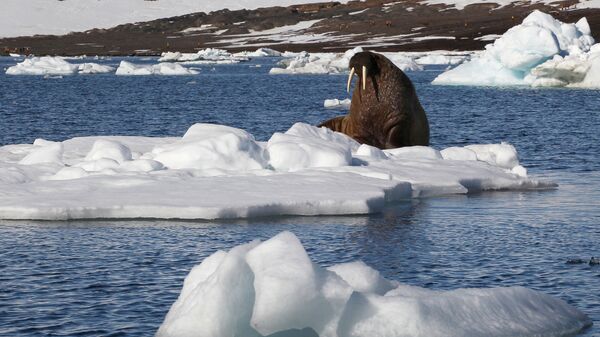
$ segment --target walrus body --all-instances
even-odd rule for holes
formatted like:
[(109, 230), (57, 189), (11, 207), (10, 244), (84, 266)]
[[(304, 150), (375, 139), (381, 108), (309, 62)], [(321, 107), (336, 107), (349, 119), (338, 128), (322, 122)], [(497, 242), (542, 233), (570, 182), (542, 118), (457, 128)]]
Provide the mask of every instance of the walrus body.
[(350, 61), (349, 67), (351, 72), (348, 82), (348, 89), (354, 73), (359, 76), (359, 81), (353, 92), (350, 111), (348, 115), (334, 118), (319, 125), (346, 134), (361, 143), (384, 149), (418, 145), (429, 146), (429, 126), (426, 114), (417, 97), (413, 84), (407, 76), (387, 58), (379, 54), (368, 52), (361, 52), (354, 55)]

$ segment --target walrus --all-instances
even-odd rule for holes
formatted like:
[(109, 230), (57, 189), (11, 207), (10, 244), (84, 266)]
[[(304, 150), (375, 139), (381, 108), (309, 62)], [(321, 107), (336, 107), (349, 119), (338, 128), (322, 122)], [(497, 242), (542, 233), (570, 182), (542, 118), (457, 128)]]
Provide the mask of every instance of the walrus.
[(339, 116), (321, 123), (318, 127), (325, 127), (346, 134), (360, 143), (386, 149), (418, 145), (429, 146), (429, 124), (426, 114), (417, 97), (415, 89), (409, 78), (387, 58), (380, 54), (369, 52), (359, 52), (352, 57), (349, 63), (350, 74), (348, 78), (347, 87), (348, 93), (354, 75), (358, 75), (359, 81), (355, 87), (352, 96), (350, 111), (347, 116)]

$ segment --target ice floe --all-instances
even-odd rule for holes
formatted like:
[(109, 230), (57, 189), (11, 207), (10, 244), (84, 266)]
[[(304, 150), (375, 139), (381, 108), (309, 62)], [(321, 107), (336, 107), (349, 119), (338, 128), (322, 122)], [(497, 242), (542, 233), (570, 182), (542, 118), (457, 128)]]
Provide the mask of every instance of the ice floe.
[(591, 325), (591, 320), (583, 313), (560, 299), (522, 287), (476, 288), (445, 291), (432, 290), (385, 279), (378, 271), (359, 261), (335, 265), (325, 268), (313, 262), (296, 236), (290, 232), (283, 232), (263, 242), (257, 240), (233, 248), (229, 251), (217, 251), (192, 268), (184, 281), (179, 297), (171, 307), (157, 333), (158, 337), (292, 336), (351, 337), (380, 336), (390, 337), (411, 336), (415, 337), (476, 336), (570, 336)]
[(242, 55), (233, 55), (225, 50), (213, 48), (207, 48), (194, 53), (166, 52), (162, 53), (158, 61), (161, 62), (182, 62), (190, 64), (226, 64), (237, 63), (249, 60), (248, 56)]
[(88, 74), (105, 73), (112, 72), (115, 68), (108, 66), (94, 63), (72, 64), (66, 61), (65, 58), (61, 57), (43, 56), (45, 57), (35, 57), (27, 58), (21, 62), (14, 66), (9, 67), (6, 71), (6, 75), (45, 75), (54, 76), (59, 75)]
[(243, 57), (277, 57), (282, 56), (282, 53), (276, 50), (268, 48), (259, 48), (255, 51), (245, 51), (239, 52), (234, 54), (234, 56)]
[(494, 190), (553, 188), (554, 184), (528, 177), (526, 169), (520, 165), (516, 149), (510, 144), (491, 144), (449, 148), (439, 151), (430, 147), (413, 147), (384, 150), (361, 144), (342, 134), (298, 122), (284, 133), (276, 133), (266, 142), (258, 141), (246, 131), (226, 126), (209, 124), (195, 124), (181, 137), (156, 138), (144, 137), (79, 137), (60, 142), (37, 140), (32, 144), (5, 145), (0, 150), (0, 218), (13, 219), (158, 218), (206, 219), (233, 218), (280, 215), (359, 214), (379, 212), (392, 203), (411, 198)]
[(486, 48), (480, 55), (438, 76), (432, 83), (437, 84), (464, 85), (498, 85), (565, 86), (594, 87), (599, 85), (595, 75), (600, 67), (600, 60), (597, 56), (600, 48), (595, 46), (587, 20), (583, 18), (576, 23), (563, 23), (546, 14), (536, 10), (529, 15), (522, 23), (510, 29)]
[(351, 103), (351, 99), (348, 98), (340, 100), (341, 99), (326, 99), (324, 102), (324, 107), (326, 108), (333, 109), (337, 109), (348, 110), (350, 107)]
[(136, 64), (126, 61), (121, 61), (116, 71), (116, 75), (125, 75), (129, 76), (146, 75), (194, 75), (199, 73), (198, 71), (191, 69), (185, 67), (179, 64), (173, 63), (164, 62), (157, 64), (148, 65), (144, 64)]
[[(283, 56), (295, 56), (290, 59), (285, 59), (280, 62), (280, 67), (275, 67), (270, 70), (270, 74), (337, 74), (347, 72), (350, 59), (357, 53), (363, 51), (360, 46), (342, 53), (311, 53), (303, 52), (296, 54), (284, 53)], [(424, 69), (411, 58), (399, 53), (383, 54), (389, 58), (397, 66), (404, 71), (411, 70), (420, 70)]]

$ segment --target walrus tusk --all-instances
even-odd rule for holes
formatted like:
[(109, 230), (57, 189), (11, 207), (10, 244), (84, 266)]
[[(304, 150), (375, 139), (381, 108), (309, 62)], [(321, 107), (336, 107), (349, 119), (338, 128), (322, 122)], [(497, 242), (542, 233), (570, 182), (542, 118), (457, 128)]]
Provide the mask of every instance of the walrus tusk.
[(366, 66), (363, 66), (362, 69), (362, 86), (363, 90), (366, 90), (366, 82), (367, 74), (367, 70)]
[(352, 78), (355, 72), (355, 68), (353, 67), (350, 72), (347, 83), (347, 92), (348, 94), (350, 90), (350, 86), (351, 84)]

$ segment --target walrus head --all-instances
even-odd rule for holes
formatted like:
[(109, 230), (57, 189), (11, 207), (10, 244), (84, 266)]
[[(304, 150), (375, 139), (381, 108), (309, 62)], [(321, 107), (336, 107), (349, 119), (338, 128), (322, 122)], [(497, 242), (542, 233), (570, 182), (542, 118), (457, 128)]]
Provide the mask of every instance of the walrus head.
[[(358, 75), (360, 87), (362, 87), (362, 90), (366, 90), (366, 83), (368, 78), (372, 79), (375, 86), (374, 78), (380, 71), (377, 61), (377, 55), (371, 52), (359, 52), (354, 55), (350, 60), (349, 65), (350, 73), (348, 78), (347, 87), (347, 92), (349, 93), (352, 80), (354, 74)], [(376, 91), (376, 95), (378, 94)]]

